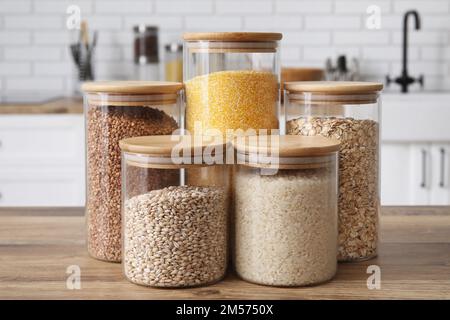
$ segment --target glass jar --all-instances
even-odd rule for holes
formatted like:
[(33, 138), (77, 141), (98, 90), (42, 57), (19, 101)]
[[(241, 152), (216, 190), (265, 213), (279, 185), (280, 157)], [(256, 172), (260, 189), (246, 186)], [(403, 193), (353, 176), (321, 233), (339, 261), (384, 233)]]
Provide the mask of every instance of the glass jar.
[(278, 41), (282, 38), (282, 34), (278, 33), (216, 32), (218, 33), (184, 33), (184, 58), (183, 62), (184, 70), (183, 75), (185, 84), (186, 100), (186, 128), (192, 134), (228, 134), (232, 136), (235, 130), (254, 130), (257, 134), (260, 129), (278, 129), (279, 81), (279, 52)]
[[(226, 271), (228, 258), (228, 213), (229, 191), (228, 173), (229, 167), (223, 164), (225, 145), (220, 141), (195, 141), (189, 136), (149, 136), (125, 139), (120, 142), (122, 153), (122, 175), (123, 257), (123, 267), (126, 278), (133, 283), (155, 287), (181, 287), (207, 285), (222, 280)], [(208, 148), (215, 149), (213, 156), (209, 157), (207, 153)]]
[(159, 59), (158, 36), (158, 26), (149, 26), (141, 24), (133, 27), (134, 35), (134, 56), (135, 74), (136, 80), (156, 81), (160, 80), (159, 67)]
[(166, 81), (172, 81), (183, 82), (183, 48), (182, 44), (176, 43), (170, 43), (165, 46), (165, 77)]
[(313, 136), (318, 135), (337, 139), (341, 142), (339, 164), (339, 261), (354, 261), (369, 259), (377, 255), (378, 233), (380, 202), (379, 163), (380, 91), (383, 87), (381, 83), (355, 82), (287, 82), (285, 86), (285, 102), (286, 134), (291, 135)]
[(237, 274), (246, 281), (260, 284), (276, 286), (301, 286), (319, 283), (329, 280), (335, 275), (337, 267), (337, 157), (339, 146), (339, 141), (320, 137), (278, 136), (260, 136), (261, 140), (252, 138), (238, 138), (233, 142), (237, 153), (238, 165), (233, 179), (235, 208), (234, 233), (234, 264)]
[(281, 67), (281, 104), (284, 100), (284, 82), (301, 81), (319, 81), (324, 80), (324, 69), (311, 67)]
[(95, 82), (83, 84), (86, 136), (87, 192), (86, 197), (87, 243), (89, 254), (93, 257), (101, 260), (117, 262), (121, 262), (121, 215), (120, 211), (121, 195), (121, 154), (118, 141), (127, 137), (147, 135), (167, 135), (179, 128), (180, 109), (181, 101), (180, 97), (181, 83), (159, 82), (130, 82)]

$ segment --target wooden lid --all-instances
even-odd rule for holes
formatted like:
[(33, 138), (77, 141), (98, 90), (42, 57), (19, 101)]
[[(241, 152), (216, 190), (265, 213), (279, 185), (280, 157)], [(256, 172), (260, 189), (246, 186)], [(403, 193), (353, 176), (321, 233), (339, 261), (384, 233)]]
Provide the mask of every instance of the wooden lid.
[(205, 148), (217, 151), (217, 154), (221, 153), (225, 153), (227, 143), (223, 140), (221, 136), (199, 136), (163, 135), (156, 136), (143, 136), (124, 139), (119, 142), (119, 145), (122, 151), (130, 153), (148, 155), (158, 157), (170, 157), (174, 148), (190, 151), (191, 156), (202, 154)]
[(277, 41), (282, 39), (282, 33), (260, 32), (200, 32), (196, 33), (183, 33), (183, 39), (187, 41), (210, 41), (233, 42), (256, 42), (273, 41)]
[(278, 154), (280, 158), (299, 157), (312, 157), (328, 155), (339, 150), (340, 142), (335, 139), (327, 138), (320, 136), (302, 136), (294, 135), (272, 136), (261, 136), (256, 136), (236, 137), (233, 141), (233, 145), (238, 153), (249, 154), (271, 154), (270, 150), (272, 146), (278, 149)]
[(183, 84), (178, 82), (171, 82), (149, 81), (98, 81), (94, 82), (87, 82), (82, 85), (82, 91), (90, 93), (95, 93), (128, 94), (154, 94), (175, 93), (183, 88)]
[(302, 67), (282, 67), (281, 70), (281, 74), (282, 82), (299, 81), (318, 81), (323, 79), (324, 70), (320, 68)]
[(178, 96), (174, 93), (154, 94), (127, 94), (108, 94), (106, 97), (101, 95), (103, 93), (96, 92), (86, 94), (86, 98), (90, 105), (101, 106), (121, 106), (125, 107), (134, 106), (140, 107), (149, 106), (156, 106), (173, 105), (177, 103)]
[(285, 89), (291, 92), (308, 92), (328, 94), (360, 94), (377, 92), (383, 89), (383, 84), (374, 82), (367, 82), (345, 81), (299, 81), (295, 82), (285, 82)]

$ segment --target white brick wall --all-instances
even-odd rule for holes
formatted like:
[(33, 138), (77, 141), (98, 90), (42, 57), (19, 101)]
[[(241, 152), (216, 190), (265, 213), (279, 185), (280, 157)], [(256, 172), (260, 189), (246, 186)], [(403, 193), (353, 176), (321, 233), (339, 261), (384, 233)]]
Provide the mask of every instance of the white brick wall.
[[(343, 54), (360, 59), (362, 73), (365, 79), (383, 81), (385, 75), (397, 76), (401, 68), (402, 16), (407, 9), (418, 9), (422, 19), (422, 31), (410, 30), (409, 70), (412, 75), (424, 74), (427, 90), (450, 89), (450, 0), (127, 0), (0, 0), (0, 101), (13, 94), (48, 92), (67, 94), (72, 92), (71, 84), (74, 78), (72, 62), (67, 46), (78, 34), (65, 29), (66, 10), (68, 5), (75, 4), (81, 8), (82, 18), (88, 19), (91, 28), (99, 30), (96, 70), (97, 78), (128, 78), (132, 72), (132, 26), (139, 23), (155, 24), (160, 27), (160, 47), (169, 41), (178, 41), (184, 31), (253, 31), (281, 31), (284, 35), (281, 45), (282, 65), (297, 66), (323, 66), (325, 58)], [(367, 7), (376, 4), (381, 10), (381, 30), (366, 30)]]
[(57, 61), (61, 59), (63, 48), (59, 47), (30, 46), (24, 46), (20, 47), (5, 47), (4, 52), (4, 62), (13, 61)]
[(338, 16), (334, 14), (328, 14), (330, 15), (316, 16), (318, 15), (312, 16), (307, 16), (305, 20), (305, 30), (335, 30), (339, 29), (350, 30), (356, 30), (360, 29), (361, 25), (361, 18), (357, 16)]
[[(81, 10), (85, 14), (89, 14), (93, 12), (93, 0), (79, 0), (75, 1), (59, 0), (32, 0), (33, 4), (34, 12), (38, 14), (45, 14), (49, 13), (56, 14), (61, 14), (61, 12), (65, 12), (68, 5), (72, 4), (76, 4)], [(23, 0), (15, 0), (15, 2), (20, 2)]]
[(313, 13), (331, 13), (333, 9), (333, 1), (317, 0), (313, 0), (306, 1), (300, 0), (292, 1), (286, 0), (288, 1), (283, 1), (275, 1), (275, 11), (277, 14), (296, 13), (304, 14)]
[(0, 31), (0, 45), (4, 46), (4, 47), (8, 46), (17, 45), (30, 44), (31, 37), (31, 33), (28, 31)]
[(27, 62), (1, 62), (0, 65), (0, 76), (26, 76), (31, 74), (31, 63)]
[(278, 30), (282, 24), (284, 30), (297, 30), (301, 29), (302, 25), (303, 19), (297, 15), (285, 16), (262, 15), (260, 16), (248, 16), (244, 18), (244, 30), (257, 30), (261, 31), (268, 30), (272, 31), (274, 30)]
[(151, 1), (140, 0), (138, 1), (134, 0), (122, 1), (116, 1), (100, 0), (95, 2), (95, 12), (99, 12), (109, 14), (109, 13), (113, 14), (134, 13), (147, 14), (151, 14), (153, 10), (153, 6)]
[(0, 9), (0, 13), (26, 13), (31, 12), (31, 1), (20, 1), (2, 0), (1, 3)]
[(236, 31), (242, 29), (242, 17), (238, 16), (197, 16), (194, 15), (190, 16), (185, 16), (185, 27), (187, 30), (196, 31), (208, 30), (217, 31), (229, 30)]
[(176, 10), (177, 15), (184, 14), (212, 14), (214, 11), (214, 2), (209, 0), (200, 0), (184, 1), (176, 0), (172, 1), (156, 0), (155, 5), (156, 14), (173, 15)]
[(225, 14), (234, 15), (249, 15), (268, 14), (272, 13), (273, 4), (271, 0), (248, 1), (236, 0), (216, 0), (216, 13), (219, 15)]

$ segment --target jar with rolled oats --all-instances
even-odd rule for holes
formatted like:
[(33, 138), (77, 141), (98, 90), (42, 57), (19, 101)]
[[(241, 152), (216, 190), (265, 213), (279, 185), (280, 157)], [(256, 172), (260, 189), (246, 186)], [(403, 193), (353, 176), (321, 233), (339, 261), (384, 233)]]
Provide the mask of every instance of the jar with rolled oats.
[(281, 130), (290, 135), (314, 136), (319, 135), (338, 139), (341, 143), (339, 157), (339, 242), (338, 257), (339, 261), (357, 261), (369, 259), (375, 257), (377, 253), (380, 200), (379, 167), (380, 95), (383, 85), (379, 83), (363, 82), (288, 82), (285, 86), (284, 97), (285, 104), (280, 123)]

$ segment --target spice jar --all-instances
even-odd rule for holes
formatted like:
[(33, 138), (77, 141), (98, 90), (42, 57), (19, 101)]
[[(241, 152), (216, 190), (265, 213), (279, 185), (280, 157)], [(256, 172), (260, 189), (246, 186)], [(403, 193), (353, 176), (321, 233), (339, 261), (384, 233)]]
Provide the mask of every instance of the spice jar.
[[(218, 281), (224, 277), (227, 265), (228, 202), (229, 198), (228, 183), (229, 167), (223, 164), (226, 145), (220, 141), (202, 139), (198, 142), (190, 136), (150, 136), (125, 139), (120, 142), (123, 158), (122, 190), (123, 242), (123, 266), (126, 279), (137, 284), (156, 287), (180, 287), (206, 285)], [(191, 180), (192, 171), (197, 176)]]
[(240, 129), (245, 131), (251, 129), (259, 133), (261, 129), (269, 130), (278, 128), (279, 80), (279, 51), (278, 42), (282, 37), (281, 33), (232, 32), (219, 32), (215, 33), (184, 33), (184, 70), (183, 75), (185, 84), (186, 100), (186, 128), (192, 134), (226, 134), (229, 130), (229, 136), (233, 135), (233, 131)]
[(121, 195), (121, 154), (119, 146), (119, 141), (124, 138), (135, 136), (150, 135), (165, 135), (170, 134), (179, 127), (180, 109), (180, 91), (182, 87), (182, 83), (164, 82), (99, 82), (85, 83), (82, 88), (85, 93), (84, 99), (86, 136), (87, 190), (86, 208), (87, 228), (87, 244), (90, 255), (95, 258), (108, 261), (121, 262), (121, 215), (120, 211)]
[(183, 48), (182, 44), (174, 43), (176, 42), (165, 45), (165, 79), (168, 81), (175, 81), (179, 82), (183, 81), (183, 58), (182, 51), (183, 53)]
[(347, 261), (364, 260), (376, 256), (377, 250), (380, 200), (379, 179), (379, 152), (380, 90), (384, 87), (380, 83), (358, 82), (287, 82), (285, 88), (286, 134), (293, 135), (313, 136), (318, 135), (335, 138), (341, 142), (339, 162), (339, 252), (338, 257), (340, 261)]
[(140, 24), (133, 27), (134, 35), (134, 54), (135, 74), (136, 80), (148, 80), (155, 81), (160, 80), (159, 69), (158, 26), (149, 26)]
[(266, 136), (238, 138), (233, 142), (237, 153), (238, 165), (233, 179), (235, 208), (234, 233), (234, 263), (237, 274), (246, 281), (267, 285), (280, 286), (301, 286), (319, 283), (330, 279), (334, 276), (337, 266), (337, 157), (339, 141), (320, 137), (278, 136)]

